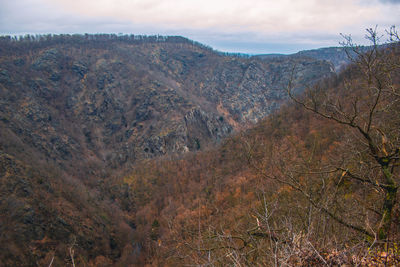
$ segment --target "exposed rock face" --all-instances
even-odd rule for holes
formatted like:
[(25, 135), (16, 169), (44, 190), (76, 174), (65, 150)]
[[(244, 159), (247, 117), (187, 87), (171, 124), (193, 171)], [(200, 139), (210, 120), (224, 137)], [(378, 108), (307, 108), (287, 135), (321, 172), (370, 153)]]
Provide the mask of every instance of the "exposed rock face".
[[(6, 38), (0, 39), (0, 213), (8, 215), (0, 217), (0, 242), (9, 244), (9, 249), (0, 252), (0, 261), (10, 266), (33, 265), (49, 265), (52, 255), (56, 255), (55, 265), (63, 266), (73, 238), (79, 244), (76, 252), (97, 266), (99, 262), (114, 262), (121, 257), (121, 251), (140, 251), (140, 245), (133, 243), (134, 219), (122, 215), (121, 209), (133, 215), (135, 207), (128, 188), (115, 188), (107, 183), (112, 177), (139, 160), (169, 153), (195, 151), (217, 142), (245, 124), (257, 121), (279, 107), (286, 98), (285, 90), (295, 64), (296, 70), (294, 81), (300, 90), (332, 72), (332, 65), (325, 61), (285, 58), (263, 60), (258, 58), (243, 58), (224, 55), (180, 37), (135, 38), (94, 36), (55, 36), (38, 41), (24, 40), (16, 42)], [(114, 203), (115, 198), (123, 202)]]
[(347, 53), (349, 53), (354, 56), (356, 56), (349, 48), (346, 54), (346, 48), (342, 47), (330, 47), (328, 48), (324, 48), (309, 50), (301, 51), (293, 55), (295, 56), (304, 57), (308, 57), (313, 58), (317, 60), (325, 60), (331, 62), (334, 66), (336, 71), (340, 71), (341, 70), (347, 65), (351, 62), (350, 61)]
[[(242, 58), (223, 55), (179, 37), (170, 41), (150, 41), (132, 42), (119, 40), (70, 42), (67, 37), (63, 42), (47, 41), (32, 43), (4, 42), (0, 45), (2, 50), (0, 76), (0, 110), (3, 146), (7, 149), (17, 150), (26, 144), (39, 153), (42, 160), (49, 158), (65, 162), (81, 163), (84, 170), (89, 162), (117, 167), (124, 163), (171, 152), (181, 152), (199, 149), (205, 145), (220, 140), (244, 123), (255, 122), (277, 108), (286, 98), (285, 89), (291, 74), (291, 69), (296, 65), (295, 81), (300, 90), (306, 84), (310, 84), (331, 73), (333, 67), (327, 62), (308, 59), (280, 59), (262, 60), (255, 58)], [(14, 144), (13, 138), (23, 143)]]
[(215, 116), (211, 116), (202, 110), (198, 109), (194, 109), (185, 115), (184, 119), (185, 123), (184, 127), (186, 134), (188, 138), (188, 146), (190, 150), (198, 150), (201, 146), (201, 141), (206, 143), (209, 136), (216, 140), (219, 140), (228, 135), (232, 131), (232, 127), (224, 121), (223, 117), (216, 118)]

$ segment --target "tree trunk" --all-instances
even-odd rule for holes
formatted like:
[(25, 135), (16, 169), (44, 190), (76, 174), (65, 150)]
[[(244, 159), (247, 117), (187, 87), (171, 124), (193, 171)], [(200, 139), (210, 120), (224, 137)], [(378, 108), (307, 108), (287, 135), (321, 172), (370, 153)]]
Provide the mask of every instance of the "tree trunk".
[(398, 187), (395, 184), (392, 178), (392, 175), (390, 171), (388, 166), (384, 166), (383, 168), (383, 172), (385, 176), (386, 180), (388, 184), (385, 189), (386, 190), (385, 197), (383, 205), (383, 213), (379, 230), (378, 231), (378, 239), (383, 240), (387, 239), (390, 231), (392, 219), (392, 211), (396, 201), (396, 196)]

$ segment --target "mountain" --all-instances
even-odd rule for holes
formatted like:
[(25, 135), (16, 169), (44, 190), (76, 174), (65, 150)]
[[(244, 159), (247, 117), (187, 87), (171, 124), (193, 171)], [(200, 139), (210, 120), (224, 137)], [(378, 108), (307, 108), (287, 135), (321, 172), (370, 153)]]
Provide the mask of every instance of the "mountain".
[[(133, 190), (130, 182), (121, 182), (121, 177), (132, 172), (133, 166), (156, 166), (157, 156), (188, 155), (192, 152), (215, 146), (225, 138), (252, 125), (278, 109), (288, 98), (286, 89), (290, 79), (296, 86), (295, 91), (300, 94), (307, 87), (332, 74), (333, 66), (329, 62), (308, 58), (283, 58), (261, 59), (220, 53), (182, 37), (93, 35), (45, 35), (20, 38), (2, 37), (0, 41), (0, 207), (2, 215), (0, 219), (1, 242), (9, 246), (0, 253), (0, 261), (6, 266), (48, 265), (53, 259), (55, 265), (70, 264), (74, 250), (76, 262), (93, 266), (140, 261), (149, 250), (141, 228), (148, 218), (143, 208), (151, 194), (144, 190), (157, 180), (138, 180), (136, 185), (143, 182), (139, 189)], [(292, 75), (294, 64), (297, 70)], [(158, 222), (152, 221), (155, 229)]]
[(356, 58), (356, 56), (352, 50), (348, 48), (344, 47), (330, 47), (328, 48), (324, 48), (309, 50), (301, 51), (292, 55), (295, 56), (304, 57), (308, 57), (320, 60), (325, 60), (330, 62), (334, 65), (336, 70), (339, 71), (343, 69), (344, 69), (344, 67), (350, 63), (350, 61), (349, 57), (347, 53), (348, 53)]
[[(355, 60), (357, 57), (357, 53), (353, 50), (348, 47), (329, 47), (325, 48), (321, 48), (317, 49), (307, 50), (300, 51), (296, 53), (287, 55), (281, 54), (268, 54), (256, 55), (255, 57), (267, 60), (273, 59), (284, 58), (294, 58), (298, 59), (303, 58), (304, 61), (306, 58), (330, 62), (334, 67), (336, 72), (339, 72), (344, 69), (347, 65), (351, 63), (352, 59)], [(364, 46), (360, 46), (356, 48), (358, 53), (363, 53), (367, 51), (372, 49), (372, 47)]]
[(292, 103), (284, 105), (277, 111), (250, 128), (226, 139), (216, 148), (177, 158), (166, 158), (155, 161), (145, 161), (135, 167), (119, 182), (130, 186), (133, 194), (132, 202), (136, 204), (137, 239), (144, 247), (146, 258), (137, 261), (138, 265), (150, 263), (156, 266), (337, 266), (347, 265), (352, 266), (398, 266), (400, 259), (395, 247), (400, 239), (400, 207), (398, 203), (398, 190), (400, 183), (399, 152), (400, 142), (400, 64), (400, 42), (383, 50), (376, 47), (357, 59), (357, 64), (350, 65), (336, 76), (324, 80), (307, 90), (301, 95), (292, 95)]
[(300, 92), (306, 84), (311, 84), (332, 72), (331, 65), (326, 62), (308, 59), (275, 59), (266, 61), (255, 58), (242, 58), (223, 55), (181, 37), (131, 39), (126, 40), (121, 37), (72, 36), (68, 37), (49, 37), (45, 40), (31, 41), (24, 40), (18, 41), (7, 40), (1, 43), (1, 97), (0, 110), (3, 132), (2, 144), (8, 152), (20, 146), (12, 141), (17, 138), (40, 154), (39, 159), (88, 164), (104, 164), (116, 167), (127, 162), (172, 152), (193, 151), (208, 143), (219, 140), (248, 122), (255, 122), (278, 108), (287, 97), (286, 90), (292, 66), (296, 65), (297, 70), (294, 80)]

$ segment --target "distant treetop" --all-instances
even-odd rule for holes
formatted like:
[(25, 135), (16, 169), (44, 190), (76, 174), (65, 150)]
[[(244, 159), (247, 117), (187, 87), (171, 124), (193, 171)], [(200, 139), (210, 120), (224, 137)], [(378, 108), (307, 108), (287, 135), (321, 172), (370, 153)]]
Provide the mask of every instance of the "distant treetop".
[(101, 45), (118, 42), (121, 42), (133, 44), (158, 43), (163, 43), (186, 44), (200, 47), (208, 50), (212, 50), (212, 48), (208, 46), (181, 36), (144, 35), (137, 35), (131, 34), (127, 35), (115, 34), (45, 34), (41, 35), (37, 34), (36, 35), (26, 34), (27, 35), (11, 36), (0, 36), (0, 46), (4, 47), (7, 46), (19, 46), (17, 47), (25, 46), (32, 47), (30, 48), (61, 44), (78, 45), (86, 44)]
[(199, 42), (180, 36), (145, 35), (140, 35), (128, 34), (124, 35), (120, 34), (34, 34), (28, 34), (22, 35), (9, 36), (11, 35), (0, 36), (0, 48), (11, 48), (15, 47), (22, 48), (36, 48), (45, 47), (51, 45), (60, 45), (64, 44), (75, 45), (89, 44), (98, 46), (102, 46), (110, 43), (121, 42), (132, 44), (161, 43), (178, 44), (185, 44), (195, 46), (210, 51), (214, 52), (222, 56), (226, 56), (240, 58), (249, 58), (251, 55), (240, 53), (233, 53), (217, 51), (210, 47)]

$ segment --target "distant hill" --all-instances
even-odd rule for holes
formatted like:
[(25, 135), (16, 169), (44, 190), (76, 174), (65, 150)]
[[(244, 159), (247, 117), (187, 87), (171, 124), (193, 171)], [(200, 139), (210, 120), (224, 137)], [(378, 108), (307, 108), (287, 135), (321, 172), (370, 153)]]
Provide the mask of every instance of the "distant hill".
[[(280, 58), (311, 58), (317, 60), (324, 60), (329, 62), (333, 64), (337, 73), (350, 63), (350, 60), (346, 51), (352, 56), (356, 58), (355, 53), (350, 49), (343, 47), (326, 47), (328, 48), (323, 48), (308, 50), (301, 51), (296, 53), (287, 55), (281, 54), (270, 54), (256, 55), (255, 57), (261, 58), (267, 60), (275, 59)], [(360, 52), (367, 51), (370, 47), (360, 47)]]
[[(343, 69), (346, 65), (350, 63), (349, 57), (348, 56), (346, 52), (346, 48), (342, 47), (331, 47), (327, 48), (323, 48), (310, 50), (301, 51), (297, 53), (296, 53), (292, 56), (309, 57), (320, 60), (325, 60), (332, 63), (335, 67), (336, 70), (339, 71)], [(348, 50), (350, 54), (352, 54), (349, 49)]]

